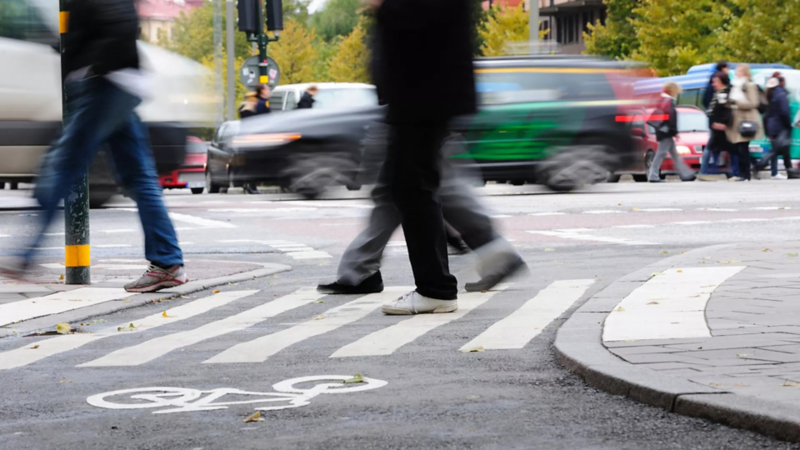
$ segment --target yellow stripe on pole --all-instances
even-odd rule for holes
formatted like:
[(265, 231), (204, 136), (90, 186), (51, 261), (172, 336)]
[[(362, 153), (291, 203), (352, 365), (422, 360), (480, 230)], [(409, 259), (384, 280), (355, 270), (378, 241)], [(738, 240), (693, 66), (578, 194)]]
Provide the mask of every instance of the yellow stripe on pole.
[(261, 75), (259, 81), (262, 84), (268, 84), (269, 81), (268, 76), (264, 75)]
[(67, 11), (63, 11), (59, 13), (59, 17), (60, 33), (63, 34), (68, 32), (69, 16), (69, 12)]
[(90, 245), (65, 245), (65, 267), (86, 267), (90, 266)]

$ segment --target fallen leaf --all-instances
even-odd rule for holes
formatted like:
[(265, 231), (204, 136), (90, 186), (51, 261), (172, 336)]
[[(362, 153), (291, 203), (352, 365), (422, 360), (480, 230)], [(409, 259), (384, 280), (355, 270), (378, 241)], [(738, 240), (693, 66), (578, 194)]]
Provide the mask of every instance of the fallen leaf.
[(792, 387), (799, 386), (800, 384), (800, 383), (795, 382), (791, 382), (787, 379), (783, 385), (781, 386), (786, 387)]
[(788, 253), (787, 256), (792, 257), (798, 257), (798, 253)]
[(343, 381), (344, 384), (351, 384), (364, 383), (365, 381), (363, 377), (360, 373), (357, 373), (351, 378)]
[(621, 307), (619, 307), (614, 311), (619, 312), (625, 312), (625, 309), (624, 308), (620, 306)]
[(59, 334), (69, 334), (71, 330), (71, 326), (67, 323), (58, 323), (56, 327), (56, 332)]
[(682, 270), (677, 270), (677, 273), (682, 273)]
[(704, 348), (702, 347), (698, 347), (698, 350), (702, 350)]
[(653, 301), (646, 304), (649, 305), (658, 305), (659, 303), (660, 302)]
[(31, 349), (38, 349), (39, 347), (39, 345), (34, 345), (36, 346), (31, 347)]
[(749, 385), (747, 384), (740, 383), (736, 383), (732, 386), (737, 387), (749, 387)]
[(709, 386), (719, 387), (721, 386), (725, 386), (724, 384), (720, 383), (709, 383)]
[(485, 348), (482, 346), (478, 346), (480, 347), (473, 348), (468, 350), (469, 353), (485, 352)]
[(664, 254), (668, 254), (669, 252), (665, 250), (660, 253)]
[(105, 319), (96, 319), (92, 321), (92, 324), (96, 324), (105, 323), (108, 321)]
[(322, 320), (326, 317), (323, 315), (317, 315), (312, 318), (312, 320)]
[(638, 211), (641, 209), (637, 207), (633, 207), (632, 209), (631, 207), (631, 211)]
[(544, 251), (547, 252), (551, 252), (555, 250), (552, 248), (545, 248)]
[(218, 294), (222, 291), (218, 290), (215, 290), (211, 293), (216, 294)]
[(653, 272), (655, 273), (651, 273), (651, 277), (660, 276), (660, 275), (664, 275), (664, 273), (662, 272)]
[(60, 274), (59, 280), (63, 280), (65, 279), (65, 275), (63, 273), (61, 276)]
[(262, 417), (261, 416), (261, 411), (256, 411), (255, 413), (249, 416), (243, 420), (244, 423), (257, 422), (262, 422), (266, 420)]
[(767, 248), (762, 251), (764, 252), (772, 252), (772, 250), (768, 248)]
[(323, 304), (325, 303), (324, 300), (319, 300), (314, 303)]
[(171, 318), (175, 316), (169, 316), (166, 312), (165, 310), (162, 314), (162, 317), (167, 318)]

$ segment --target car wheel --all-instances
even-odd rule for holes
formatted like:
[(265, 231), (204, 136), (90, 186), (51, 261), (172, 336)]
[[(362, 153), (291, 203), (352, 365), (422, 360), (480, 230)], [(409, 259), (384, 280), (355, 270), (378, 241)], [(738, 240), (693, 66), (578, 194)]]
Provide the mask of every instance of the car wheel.
[(307, 199), (313, 199), (321, 195), (324, 190), (333, 185), (345, 185), (349, 188), (353, 183), (352, 174), (356, 172), (356, 164), (348, 154), (332, 154), (298, 155), (283, 173), (283, 178), (289, 180), (288, 187), (290, 191), (299, 194)]
[(647, 175), (637, 174), (633, 175), (634, 182), (647, 182)]
[(207, 191), (210, 194), (216, 194), (220, 192), (220, 186), (214, 183), (212, 179), (211, 173), (208, 169), (205, 174)]
[(544, 180), (544, 184), (553, 191), (562, 192), (570, 191), (587, 184), (593, 184), (608, 180), (612, 157), (605, 146), (589, 146), (580, 145), (555, 149), (554, 155), (544, 161), (539, 165), (537, 179)]
[(617, 183), (620, 181), (621, 177), (621, 175), (615, 174), (612, 173), (607, 179), (607, 182), (610, 183)]
[(201, 194), (204, 192), (204, 188), (191, 188), (192, 195), (193, 194)]

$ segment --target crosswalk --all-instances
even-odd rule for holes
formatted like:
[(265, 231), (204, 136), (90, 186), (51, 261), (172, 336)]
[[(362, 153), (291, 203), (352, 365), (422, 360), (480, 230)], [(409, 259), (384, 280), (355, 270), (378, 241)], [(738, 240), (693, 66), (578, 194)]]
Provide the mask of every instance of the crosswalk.
[[(459, 308), (455, 313), (385, 318), (386, 326), (376, 331), (364, 332), (357, 324), (369, 316), (379, 317), (381, 305), (411, 290), (410, 286), (388, 286), (383, 293), (364, 295), (347, 301), (305, 321), (234, 344), (202, 362), (206, 364), (255, 364), (264, 362), (278, 353), (291, 351), (292, 346), (339, 331), (354, 339), (328, 356), (333, 359), (389, 356), (404, 348), (413, 349), (412, 344), (430, 332), (466, 318), (474, 318), (478, 324), (492, 323), (461, 348), (453, 347), (452, 351), (467, 352), (479, 347), (484, 351), (521, 349), (583, 296), (595, 280), (591, 279), (556, 280), (515, 309), (504, 308), (503, 297), (510, 286), (501, 286), (489, 292), (463, 293), (459, 295)], [(191, 318), (202, 319), (202, 315), (227, 305), (235, 305), (262, 292), (258, 290), (241, 290), (216, 293), (158, 313), (89, 333), (77, 333), (26, 341), (26, 345), (0, 352), (0, 371), (22, 368), (58, 355), (63, 355), (59, 363), (69, 359), (69, 352), (100, 340), (107, 341), (100, 351), (96, 358), (87, 362), (75, 361), (75, 367), (133, 367), (155, 362), (171, 353), (220, 337), (245, 331), (258, 333), (263, 323), (274, 320), (279, 321), (282, 314), (301, 309), (315, 302), (322, 303), (325, 295), (308, 286), (249, 309), (233, 308), (239, 312), (221, 319), (209, 321), (189, 330), (171, 331), (171, 326)], [(126, 345), (124, 335), (137, 334), (135, 345)], [(165, 330), (158, 333), (152, 333), (157, 327)]]

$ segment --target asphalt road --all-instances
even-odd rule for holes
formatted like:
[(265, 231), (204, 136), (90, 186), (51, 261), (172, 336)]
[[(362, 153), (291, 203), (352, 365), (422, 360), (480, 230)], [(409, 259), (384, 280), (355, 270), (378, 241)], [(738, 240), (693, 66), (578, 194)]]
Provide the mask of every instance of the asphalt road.
[[(318, 281), (332, 281), (340, 254), (360, 229), (369, 210), (367, 192), (332, 191), (324, 200), (304, 201), (288, 195), (189, 195), (170, 191), (166, 196), (191, 271), (191, 259), (271, 262), (292, 265), (292, 271), (167, 302), (122, 311), (95, 319), (111, 327), (166, 312), (164, 326), (120, 332), (22, 367), (0, 371), (0, 449), (240, 449), (255, 448), (319, 449), (470, 448), (505, 449), (720, 449), (799, 448), (751, 433), (676, 415), (597, 391), (557, 365), (551, 347), (557, 327), (589, 296), (619, 278), (657, 260), (686, 250), (720, 243), (794, 240), (800, 223), (799, 183), (788, 181), (763, 181), (746, 183), (607, 184), (573, 194), (552, 194), (533, 186), (489, 186), (479, 189), (503, 233), (516, 245), (533, 270), (530, 278), (515, 280), (502, 291), (461, 297), (463, 314), (430, 316), (422, 320), (382, 316), (377, 308), (381, 297), (315, 296), (310, 291)], [(108, 209), (92, 211), (92, 247), (94, 263), (140, 264), (142, 238), (133, 204), (120, 197)], [(486, 336), (494, 323), (515, 318), (530, 305), (537, 306), (532, 316), (543, 321), (522, 348), (492, 349)], [(23, 246), (35, 227), (35, 211), (6, 209), (0, 215), (0, 243), (4, 251)], [(390, 297), (413, 285), (400, 231), (386, 253), (383, 273)], [(54, 228), (38, 263), (55, 265), (61, 261), (62, 229)], [(295, 380), (305, 376), (366, 376), (368, 383), (338, 384), (321, 393), (319, 381)], [(451, 257), (451, 267), (461, 283), (475, 278), (469, 255)], [(0, 338), (0, 353), (51, 338)], [(17, 208), (27, 205), (23, 193), (0, 192), (0, 207)], [(277, 409), (263, 412), (263, 422), (242, 423), (260, 405)], [(228, 404), (226, 408), (198, 411), (203, 405), (255, 400), (254, 404)], [(220, 303), (198, 313), (196, 303), (216, 296)], [(159, 394), (140, 390), (165, 387), (189, 389)], [(139, 390), (110, 396), (98, 395), (120, 390)], [(365, 388), (336, 394), (334, 389)], [(293, 379), (293, 387), (276, 383)], [(519, 335), (501, 337), (506, 343)]]

